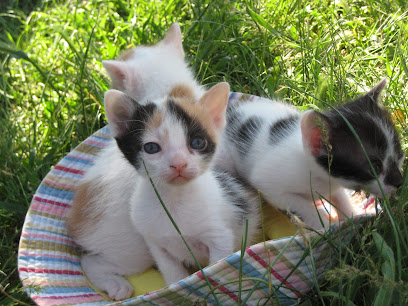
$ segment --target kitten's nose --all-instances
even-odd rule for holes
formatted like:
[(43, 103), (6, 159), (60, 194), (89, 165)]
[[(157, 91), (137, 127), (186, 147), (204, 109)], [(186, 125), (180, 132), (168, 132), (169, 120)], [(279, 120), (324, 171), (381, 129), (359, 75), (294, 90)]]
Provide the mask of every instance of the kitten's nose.
[(170, 168), (172, 168), (179, 173), (180, 173), (187, 167), (187, 163), (185, 162), (181, 162), (179, 163), (175, 163), (172, 165), (170, 165)]
[(385, 183), (395, 187), (398, 188), (402, 185), (403, 181), (403, 177), (396, 164), (394, 163), (390, 168), (390, 169), (386, 175), (384, 181)]

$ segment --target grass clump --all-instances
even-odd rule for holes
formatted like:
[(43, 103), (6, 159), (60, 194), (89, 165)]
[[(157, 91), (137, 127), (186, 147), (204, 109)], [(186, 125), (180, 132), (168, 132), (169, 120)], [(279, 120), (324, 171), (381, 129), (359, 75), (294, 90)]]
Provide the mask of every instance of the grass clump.
[[(176, 21), (181, 24), (187, 58), (201, 83), (208, 85), (224, 80), (230, 82), (232, 90), (256, 95), (281, 98), (300, 107), (324, 108), (322, 101), (335, 105), (366, 91), (385, 76), (389, 81), (384, 103), (394, 115), (406, 152), (408, 145), (407, 137), (408, 47), (407, 3), (401, 0), (380, 2), (370, 0), (352, 1), (192, 1), (188, 0), (164, 1), (122, 1), (102, 2), (93, 0), (73, 1), (21, 1), (2, 2), (0, 9), (0, 159), (0, 226), (1, 232), (0, 271), (0, 285), (7, 294), (0, 295), (0, 304), (12, 304), (18, 301), (31, 303), (21, 289), (16, 268), (16, 254), (22, 224), (33, 194), (43, 178), (56, 163), (90, 134), (106, 124), (102, 105), (103, 94), (108, 88), (108, 79), (102, 68), (101, 60), (114, 58), (120, 51), (139, 44), (152, 44), (162, 38), (171, 24)], [(384, 212), (367, 224), (362, 230), (355, 233), (353, 243), (339, 247), (337, 268), (326, 272), (326, 281), (301, 302), (308, 304), (401, 304), (408, 303), (408, 241), (407, 206), (408, 200), (407, 175), (405, 170), (403, 186), (384, 208)]]

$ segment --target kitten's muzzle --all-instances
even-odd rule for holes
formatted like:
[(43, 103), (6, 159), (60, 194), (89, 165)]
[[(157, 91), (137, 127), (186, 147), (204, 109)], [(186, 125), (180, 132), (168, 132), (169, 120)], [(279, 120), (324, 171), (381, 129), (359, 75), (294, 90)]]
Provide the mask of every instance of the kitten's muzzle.
[(400, 171), (395, 163), (394, 163), (386, 174), (384, 179), (384, 183), (387, 185), (389, 185), (393, 186), (398, 189), (403, 183), (403, 177)]

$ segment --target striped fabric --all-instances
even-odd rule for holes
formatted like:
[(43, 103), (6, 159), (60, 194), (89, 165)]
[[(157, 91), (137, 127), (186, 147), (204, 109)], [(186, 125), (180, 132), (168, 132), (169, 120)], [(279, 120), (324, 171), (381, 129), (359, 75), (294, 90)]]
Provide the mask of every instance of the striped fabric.
[[(265, 302), (270, 303), (277, 300), (284, 305), (293, 305), (306, 293), (317, 285), (323, 271), (335, 263), (332, 249), (326, 241), (330, 239), (336, 241), (349, 241), (352, 232), (363, 218), (358, 220), (351, 226), (346, 225), (336, 226), (324, 234), (311, 234), (306, 237), (300, 235), (266, 242), (248, 247), (242, 257), (239, 251), (203, 270), (208, 282), (200, 271), (170, 286), (148, 294), (123, 301), (123, 305), (145, 304), (160, 305), (190, 305), (194, 302), (203, 301), (210, 304), (217, 304), (216, 298), (221, 305), (234, 305), (246, 299), (247, 306)], [(65, 220), (72, 203), (75, 188), (85, 172), (92, 164), (97, 154), (110, 138), (108, 127), (104, 127), (83, 142), (59, 162), (48, 174), (37, 189), (26, 217), (20, 241), (18, 256), (18, 268), (20, 277), (27, 292), (38, 305), (68, 305), (83, 304), (96, 305), (113, 303), (90, 287), (82, 272), (80, 264), (80, 250), (67, 233)], [(230, 102), (242, 99), (258, 100), (258, 97), (231, 92)], [(373, 207), (373, 203), (366, 200), (359, 203), (364, 212)], [(240, 287), (238, 279), (242, 279)]]

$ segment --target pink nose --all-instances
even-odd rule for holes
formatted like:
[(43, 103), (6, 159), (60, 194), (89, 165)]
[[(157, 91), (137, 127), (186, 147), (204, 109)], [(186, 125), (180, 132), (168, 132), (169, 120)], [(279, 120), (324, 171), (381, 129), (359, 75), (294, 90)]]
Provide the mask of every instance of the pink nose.
[(183, 162), (185, 163), (180, 163), (172, 165), (170, 165), (170, 168), (172, 168), (179, 173), (180, 173), (187, 167), (187, 163)]

